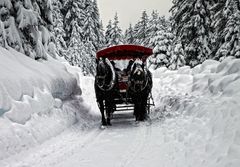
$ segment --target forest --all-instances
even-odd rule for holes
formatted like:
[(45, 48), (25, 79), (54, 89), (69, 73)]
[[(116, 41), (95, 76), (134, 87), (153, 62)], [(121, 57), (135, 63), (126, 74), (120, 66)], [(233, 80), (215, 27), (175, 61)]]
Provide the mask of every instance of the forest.
[(143, 10), (136, 24), (130, 24), (126, 30), (122, 30), (119, 26), (119, 21), (117, 12), (105, 27), (102, 23), (98, 7), (97, 0), (65, 0), (0, 0), (0, 45), (6, 48), (11, 47), (20, 52), (36, 60), (47, 60), (48, 56), (54, 57), (59, 56), (63, 57), (72, 65), (80, 67), (85, 75), (93, 75), (95, 72), (95, 57), (96, 51), (106, 47), (123, 44), (134, 44), (141, 45), (153, 48), (154, 53), (149, 60), (149, 65), (154, 69), (164, 66), (173, 70), (185, 65), (194, 67), (207, 59), (212, 59), (220, 61), (230, 56), (240, 58), (240, 47), (239, 43), (240, 35), (240, 6), (239, 1), (233, 0), (172, 0), (173, 5), (170, 11), (172, 15), (168, 18), (162, 16), (155, 10), (149, 13)]

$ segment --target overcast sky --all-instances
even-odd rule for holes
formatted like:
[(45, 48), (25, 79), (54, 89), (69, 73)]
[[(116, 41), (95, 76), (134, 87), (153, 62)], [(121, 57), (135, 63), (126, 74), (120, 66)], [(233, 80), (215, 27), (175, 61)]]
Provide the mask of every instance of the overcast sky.
[(169, 9), (171, 8), (172, 4), (172, 0), (97, 0), (98, 4), (100, 13), (100, 17), (103, 22), (104, 26), (104, 29), (106, 29), (107, 22), (111, 19), (112, 21), (117, 11), (120, 23), (120, 27), (124, 30), (128, 27), (130, 23), (134, 24), (138, 21), (141, 16), (143, 10), (146, 10), (149, 15), (151, 14), (152, 10), (156, 10), (158, 11), (160, 15), (164, 15), (169, 16)]

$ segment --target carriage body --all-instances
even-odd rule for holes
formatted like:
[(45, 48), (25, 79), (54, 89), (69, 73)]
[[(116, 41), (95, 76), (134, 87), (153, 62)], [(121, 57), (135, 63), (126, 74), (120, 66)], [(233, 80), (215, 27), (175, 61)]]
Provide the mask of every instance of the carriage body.
[[(111, 61), (116, 61), (123, 60), (128, 63), (132, 60), (140, 59), (145, 65), (145, 67), (147, 67), (146, 62), (147, 58), (151, 55), (152, 55), (152, 49), (145, 47), (137, 45), (117, 45), (119, 46), (115, 46), (104, 49), (97, 52), (97, 59), (103, 58), (107, 58)], [(115, 107), (116, 105), (115, 111), (118, 111), (133, 110), (134, 106), (132, 99), (128, 95), (129, 81), (130, 73), (127, 72), (125, 67), (125, 69), (119, 70), (121, 69), (115, 70), (116, 72), (118, 83), (118, 91), (115, 96), (114, 99)], [(153, 105), (153, 100), (151, 96), (150, 98), (151, 94), (148, 98), (147, 107), (149, 113), (150, 109), (150, 106)]]

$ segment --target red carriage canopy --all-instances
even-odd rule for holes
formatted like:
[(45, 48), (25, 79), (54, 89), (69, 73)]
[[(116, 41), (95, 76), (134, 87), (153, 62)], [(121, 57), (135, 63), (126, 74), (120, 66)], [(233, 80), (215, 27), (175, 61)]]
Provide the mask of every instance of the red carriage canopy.
[(135, 59), (139, 58), (143, 61), (145, 62), (147, 58), (148, 57), (153, 54), (152, 50), (153, 49), (138, 45), (118, 45), (112, 47), (106, 48), (97, 52), (97, 58), (99, 59), (100, 57), (104, 58), (108, 58), (110, 60), (120, 60), (131, 59)]

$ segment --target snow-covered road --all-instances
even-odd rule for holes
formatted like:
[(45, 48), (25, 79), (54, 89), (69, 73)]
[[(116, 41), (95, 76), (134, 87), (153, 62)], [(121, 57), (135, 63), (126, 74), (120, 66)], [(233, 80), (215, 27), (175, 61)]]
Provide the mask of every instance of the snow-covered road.
[[(132, 117), (132, 113), (120, 113), (115, 115), (112, 127), (103, 130), (98, 128), (98, 125), (89, 131), (82, 132), (81, 128), (77, 124), (64, 132), (60, 135), (55, 137), (39, 146), (9, 158), (0, 163), (0, 166), (13, 167), (46, 167), (50, 166), (63, 167), (70, 166), (75, 167), (93, 167), (97, 166), (112, 167), (122, 167), (126, 166), (133, 167), (142, 167), (147, 166), (151, 167), (164, 166), (180, 166), (187, 162), (191, 164), (190, 166), (194, 164), (192, 157), (201, 161), (201, 159), (196, 156), (187, 154), (186, 149), (186, 143), (181, 142), (185, 140), (182, 132), (179, 136), (171, 134), (178, 134), (173, 132), (175, 130), (176, 124), (168, 128), (166, 124), (164, 125), (163, 120), (153, 120), (153, 124), (144, 123), (137, 126), (134, 123), (134, 118)], [(179, 128), (178, 131), (183, 132), (184, 130), (186, 136), (190, 135), (183, 129)], [(171, 123), (175, 122), (169, 118)], [(199, 145), (194, 147), (198, 149)], [(199, 138), (196, 134), (195, 138)]]
[(175, 151), (180, 151), (179, 148), (167, 150), (163, 146), (162, 140), (164, 132), (160, 130), (161, 120), (156, 120), (151, 124), (148, 122), (136, 125), (134, 122), (134, 118), (131, 112), (121, 112), (115, 114), (112, 127), (109, 127), (103, 130), (97, 127), (98, 125), (89, 131), (82, 132), (82, 131), (77, 124), (64, 132), (60, 135), (55, 137), (39, 146), (7, 159), (0, 163), (0, 166), (29, 167), (41, 167), (45, 166), (60, 167), (64, 167), (68, 166), (75, 167), (94, 167), (98, 166), (111, 167), (122, 167), (127, 166), (132, 167), (157, 166), (163, 163), (165, 158), (169, 160), (164, 163), (171, 163), (173, 156), (171, 153)]

